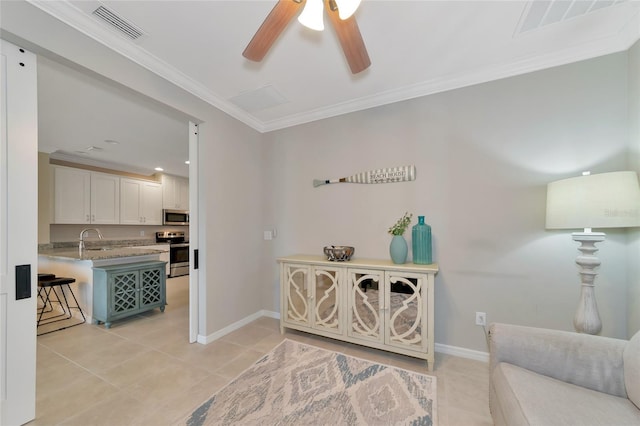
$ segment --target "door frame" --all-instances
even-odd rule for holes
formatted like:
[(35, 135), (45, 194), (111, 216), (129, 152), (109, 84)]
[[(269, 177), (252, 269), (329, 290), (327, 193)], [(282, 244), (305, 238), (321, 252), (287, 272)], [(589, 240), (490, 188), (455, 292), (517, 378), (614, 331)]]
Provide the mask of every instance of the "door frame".
[[(37, 114), (37, 60), (36, 55), (0, 38), (0, 82), (1, 86), (0, 107), (1, 127), (0, 138), (0, 217), (0, 424), (24, 424), (35, 418), (36, 383), (36, 330), (37, 288), (36, 284), (37, 260), (38, 187)], [(29, 265), (29, 272), (24, 267), (23, 296), (18, 300), (17, 265)]]
[(198, 249), (199, 245), (199, 229), (198, 225), (199, 221), (198, 178), (198, 145), (199, 141), (198, 132), (198, 124), (191, 121), (189, 123), (189, 232), (189, 248), (190, 250), (189, 259), (189, 343), (196, 343), (199, 330), (199, 277), (200, 269), (196, 267), (199, 253)]

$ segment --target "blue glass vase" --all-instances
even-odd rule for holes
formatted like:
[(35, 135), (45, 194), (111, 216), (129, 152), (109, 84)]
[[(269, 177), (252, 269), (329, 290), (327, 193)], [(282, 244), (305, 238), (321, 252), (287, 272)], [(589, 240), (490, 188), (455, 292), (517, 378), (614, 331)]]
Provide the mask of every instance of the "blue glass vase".
[(391, 241), (390, 246), (390, 255), (393, 263), (398, 264), (405, 264), (408, 252), (408, 246), (406, 241), (402, 235), (394, 235)]
[(413, 261), (414, 264), (432, 264), (432, 248), (431, 227), (427, 224), (424, 223), (424, 216), (418, 216), (418, 223), (412, 229), (412, 239)]

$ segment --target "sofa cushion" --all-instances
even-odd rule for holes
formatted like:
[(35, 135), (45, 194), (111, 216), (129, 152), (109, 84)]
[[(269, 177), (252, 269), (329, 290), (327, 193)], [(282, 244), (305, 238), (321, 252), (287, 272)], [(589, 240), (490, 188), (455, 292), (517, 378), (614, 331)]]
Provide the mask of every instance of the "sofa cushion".
[(520, 425), (625, 425), (640, 425), (640, 411), (628, 399), (611, 395), (574, 385), (533, 372), (514, 365), (502, 362), (497, 365), (492, 374), (492, 380), (496, 409), (500, 410), (499, 418), (503, 419), (504, 423), (511, 426)]
[(627, 393), (630, 400), (640, 409), (640, 331), (631, 338), (623, 353), (624, 371), (624, 377)]

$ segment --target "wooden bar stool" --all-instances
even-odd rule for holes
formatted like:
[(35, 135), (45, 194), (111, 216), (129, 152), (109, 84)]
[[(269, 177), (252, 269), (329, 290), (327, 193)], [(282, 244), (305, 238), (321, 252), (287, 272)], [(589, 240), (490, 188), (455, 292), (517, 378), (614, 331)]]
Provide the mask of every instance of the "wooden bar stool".
[[(43, 308), (38, 310), (39, 312), (37, 323), (37, 327), (39, 327), (56, 322), (70, 320), (73, 318), (72, 309), (77, 309), (82, 317), (82, 321), (68, 325), (62, 324), (62, 326), (42, 333), (38, 333), (38, 336), (61, 330), (85, 323), (86, 319), (72, 290), (70, 284), (76, 281), (75, 278), (50, 276), (54, 274), (43, 274), (42, 280), (39, 273), (38, 288), (38, 294), (43, 302)], [(56, 315), (43, 317), (44, 314), (53, 311), (53, 303), (58, 303), (62, 311), (62, 313)], [(73, 299), (75, 306), (69, 304), (69, 298)], [(70, 296), (68, 299), (67, 292)], [(55, 295), (55, 299), (51, 298)]]

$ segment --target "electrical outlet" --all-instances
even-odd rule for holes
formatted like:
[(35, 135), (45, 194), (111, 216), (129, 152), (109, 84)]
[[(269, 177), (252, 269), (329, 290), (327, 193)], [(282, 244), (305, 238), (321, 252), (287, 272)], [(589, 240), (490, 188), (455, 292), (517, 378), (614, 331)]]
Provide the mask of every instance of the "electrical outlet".
[(486, 326), (486, 313), (484, 312), (476, 312), (475, 321), (476, 325), (482, 326)]

